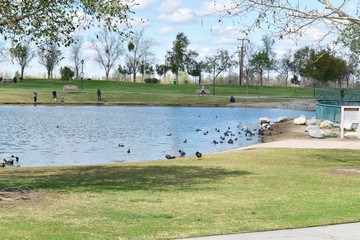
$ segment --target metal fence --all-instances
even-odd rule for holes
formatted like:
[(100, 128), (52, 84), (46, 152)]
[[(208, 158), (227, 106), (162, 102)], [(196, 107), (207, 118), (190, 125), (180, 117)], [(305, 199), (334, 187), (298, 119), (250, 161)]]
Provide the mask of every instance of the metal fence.
[(315, 109), (316, 113), (316, 117), (323, 120), (329, 120), (335, 123), (340, 123), (341, 119), (341, 106), (360, 106), (360, 90), (354, 89), (334, 89), (336, 90), (325, 91), (319, 95), (316, 104)]

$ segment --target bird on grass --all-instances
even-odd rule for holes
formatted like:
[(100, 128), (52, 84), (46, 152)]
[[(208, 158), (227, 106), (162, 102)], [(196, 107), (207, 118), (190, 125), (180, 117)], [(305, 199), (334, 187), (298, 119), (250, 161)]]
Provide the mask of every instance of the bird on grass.
[(164, 156), (167, 158), (165, 159), (175, 159), (176, 157), (168, 154)]
[(202, 155), (203, 154), (197, 151), (195, 154), (197, 156), (198, 160), (201, 159)]
[(180, 150), (179, 151), (180, 157), (185, 157), (186, 153), (184, 151)]

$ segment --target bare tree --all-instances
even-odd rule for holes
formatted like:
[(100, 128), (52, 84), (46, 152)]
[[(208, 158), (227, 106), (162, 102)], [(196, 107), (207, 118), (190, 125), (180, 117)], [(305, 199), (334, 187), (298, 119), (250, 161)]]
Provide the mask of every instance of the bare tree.
[(284, 76), (285, 80), (285, 84), (286, 88), (288, 86), (288, 82), (289, 72), (291, 72), (292, 66), (292, 57), (293, 55), (291, 51), (289, 50), (288, 52), (284, 53), (282, 57), (278, 63), (279, 69), (280, 74), (281, 74)]
[(39, 59), (39, 63), (46, 67), (47, 71), (47, 75), (48, 79), (52, 79), (53, 77), (53, 71), (56, 65), (58, 65), (61, 59), (61, 51), (60, 51), (55, 43), (49, 43), (44, 47), (40, 48), (38, 54)]
[(109, 78), (109, 74), (111, 70), (114, 66), (116, 62), (122, 54), (123, 52), (122, 46), (122, 42), (120, 36), (110, 31), (105, 28), (104, 27), (100, 33), (97, 36), (98, 41), (93, 40), (91, 41), (93, 49), (95, 50), (96, 54), (95, 60), (100, 66), (104, 68), (105, 72), (106, 80), (110, 79)]
[(0, 41), (0, 63), (6, 60), (5, 53), (6, 52), (5, 41), (1, 40)]
[(78, 79), (79, 79), (80, 69), (81, 60), (82, 58), (81, 53), (81, 49), (83, 44), (83, 40), (80, 38), (76, 38), (74, 43), (72, 43), (70, 51), (71, 51), (71, 60), (73, 61), (75, 73), (75, 78)]
[(132, 41), (127, 44), (127, 49), (124, 51), (125, 55), (125, 63), (132, 75), (133, 77), (133, 82), (136, 82), (136, 75), (140, 68), (140, 65), (144, 63), (149, 64), (153, 59), (154, 54), (151, 51), (151, 47), (152, 47), (157, 43), (152, 39), (148, 38), (144, 38), (144, 30), (140, 30), (142, 31), (136, 31), (132, 40)]
[(25, 69), (34, 57), (35, 55), (35, 53), (31, 50), (30, 43), (28, 43), (23, 45), (19, 44), (16, 45), (10, 49), (10, 53), (12, 58), (14, 58), (16, 62), (20, 65), (21, 71), (20, 76), (22, 80), (24, 76), (24, 71)]
[[(259, 28), (271, 30), (281, 39), (286, 35), (296, 35), (301, 36), (310, 28), (317, 24), (321, 24), (325, 26), (329, 26), (328, 31), (324, 36), (325, 37), (334, 33), (338, 34), (341, 38), (341, 33), (344, 29), (360, 28), (360, 19), (358, 14), (359, 10), (359, 5), (353, 1), (345, 0), (334, 1), (330, 0), (319, 0), (311, 2), (307, 1), (295, 1), (273, 0), (269, 1), (259, 0), (231, 0), (229, 1), (214, 1), (215, 6), (219, 6), (219, 11), (212, 13), (219, 15), (219, 19), (231, 18), (244, 34), (248, 34), (255, 29)], [(358, 8), (351, 11), (348, 10), (354, 8)], [(251, 21), (249, 16), (253, 16)], [(243, 23), (248, 21), (248, 25)], [(347, 35), (351, 38), (355, 36)]]
[(213, 73), (213, 95), (215, 95), (215, 81), (218, 76), (224, 71), (238, 64), (237, 63), (234, 59), (233, 61), (233, 56), (230, 55), (228, 50), (220, 49), (219, 48), (213, 56), (206, 56), (206, 66), (207, 70), (209, 73)]

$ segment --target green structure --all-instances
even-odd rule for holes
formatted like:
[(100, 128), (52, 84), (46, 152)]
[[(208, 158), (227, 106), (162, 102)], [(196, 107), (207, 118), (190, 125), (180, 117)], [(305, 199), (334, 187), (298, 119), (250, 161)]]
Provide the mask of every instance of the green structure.
[(341, 106), (360, 106), (360, 90), (354, 89), (337, 89), (329, 91), (324, 91), (318, 98), (316, 104), (316, 118), (325, 120), (329, 120), (335, 123), (340, 123), (341, 119)]

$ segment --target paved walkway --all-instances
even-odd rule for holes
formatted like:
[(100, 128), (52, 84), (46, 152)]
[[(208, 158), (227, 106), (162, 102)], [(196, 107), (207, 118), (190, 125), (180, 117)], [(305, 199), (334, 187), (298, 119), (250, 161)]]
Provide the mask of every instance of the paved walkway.
[(214, 236), (194, 238), (191, 238), (191, 240), (360, 240), (360, 223), (351, 223), (347, 224), (343, 224), (320, 227), (316, 227), (296, 229), (283, 230), (263, 232), (248, 233)]
[(360, 140), (353, 140), (334, 138), (336, 139), (290, 139), (264, 143), (252, 145), (240, 148), (237, 150), (256, 148), (305, 148), (328, 149), (360, 149)]
[[(190, 238), (187, 240), (263, 240), (360, 240), (360, 222), (358, 223), (354, 223), (334, 225), (319, 227), (315, 227), (295, 229), (261, 232), (248, 233), (225, 235), (194, 238)], [(351, 140), (335, 138), (336, 139), (290, 139), (252, 145), (232, 150), (233, 151), (243, 150), (255, 148), (305, 148), (328, 149), (360, 149), (360, 140)]]

